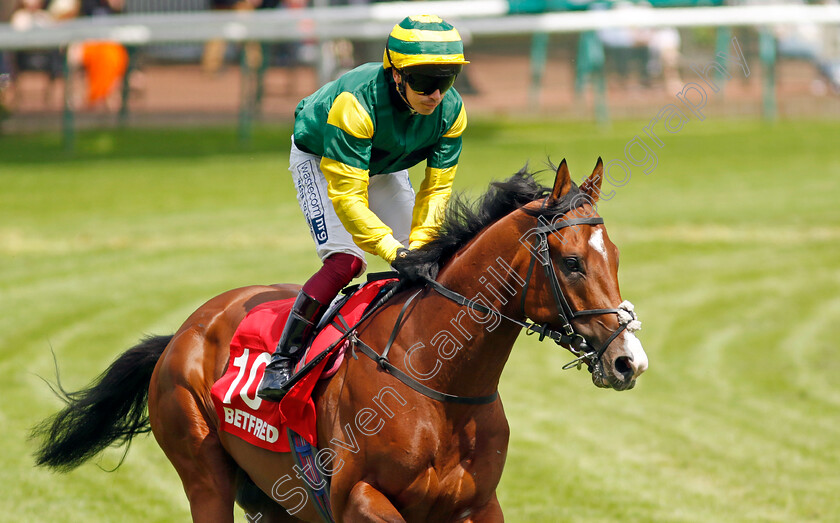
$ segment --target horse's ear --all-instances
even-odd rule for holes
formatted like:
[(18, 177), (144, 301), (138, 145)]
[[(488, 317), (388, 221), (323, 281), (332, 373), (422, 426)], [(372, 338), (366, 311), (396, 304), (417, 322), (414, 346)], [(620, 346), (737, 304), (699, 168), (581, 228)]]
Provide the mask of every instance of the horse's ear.
[(551, 197), (555, 199), (559, 199), (568, 193), (571, 188), (571, 179), (565, 157), (561, 162), (557, 170)]
[(591, 175), (580, 185), (581, 191), (586, 194), (593, 203), (598, 201), (600, 194), (601, 185), (603, 180), (603, 160), (599, 157)]

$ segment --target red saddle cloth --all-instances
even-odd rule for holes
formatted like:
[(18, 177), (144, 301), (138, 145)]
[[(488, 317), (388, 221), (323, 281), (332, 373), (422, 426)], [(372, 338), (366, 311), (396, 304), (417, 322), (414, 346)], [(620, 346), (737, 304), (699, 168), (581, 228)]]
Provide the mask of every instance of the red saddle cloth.
[[(331, 369), (326, 368), (331, 358), (325, 357), (298, 382), (279, 404), (263, 400), (255, 395), (266, 365), (277, 344), (294, 301), (292, 298), (262, 304), (252, 309), (239, 325), (230, 343), (230, 358), (227, 372), (212, 386), (211, 395), (220, 423), (220, 429), (259, 447), (278, 452), (291, 451), (285, 429), (291, 428), (311, 444), (317, 447), (316, 416), (315, 404), (311, 396), (317, 382), (329, 370), (336, 372), (337, 364)], [(342, 307), (339, 312), (347, 325), (353, 326), (360, 318), (383, 286), (395, 280), (389, 279), (371, 282), (359, 289)], [(330, 323), (318, 334), (299, 366), (314, 360), (344, 334)], [(345, 344), (335, 351), (345, 351)]]

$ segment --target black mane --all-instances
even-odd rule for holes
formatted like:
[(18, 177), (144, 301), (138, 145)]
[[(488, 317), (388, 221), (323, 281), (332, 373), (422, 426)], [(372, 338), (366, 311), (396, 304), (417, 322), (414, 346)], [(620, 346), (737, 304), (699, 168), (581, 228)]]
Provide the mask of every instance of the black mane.
[[(481, 231), (503, 217), (531, 202), (549, 196), (552, 188), (541, 185), (534, 177), (534, 173), (527, 172), (527, 165), (508, 179), (491, 183), (489, 190), (475, 201), (471, 201), (462, 194), (454, 194), (447, 205), (443, 220), (434, 239), (422, 247), (410, 252), (409, 259), (418, 263), (437, 261), (440, 267)], [(543, 215), (551, 217), (571, 211), (572, 205), (579, 206), (586, 201), (582, 198), (575, 198), (581, 191), (572, 181), (572, 188), (564, 197), (552, 201), (542, 209), (528, 213), (535, 216)]]

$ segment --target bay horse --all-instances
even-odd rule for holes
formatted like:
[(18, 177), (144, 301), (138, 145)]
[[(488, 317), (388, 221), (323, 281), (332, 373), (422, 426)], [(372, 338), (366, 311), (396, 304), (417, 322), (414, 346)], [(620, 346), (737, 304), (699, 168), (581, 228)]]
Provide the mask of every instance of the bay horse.
[[(359, 347), (388, 352), (388, 366), (377, 358), (346, 357), (336, 375), (316, 386), (318, 466), (331, 480), (329, 503), (336, 521), (503, 521), (503, 514), (496, 493), (505, 462), (510, 430), (496, 388), (516, 338), (523, 328), (555, 341), (579, 357), (569, 366), (587, 364), (595, 386), (623, 390), (632, 388), (649, 363), (634, 330), (639, 327), (628, 301), (622, 302), (617, 279), (618, 249), (610, 240), (596, 209), (604, 169), (600, 157), (592, 174), (579, 187), (572, 182), (565, 160), (558, 166), (553, 187), (543, 187), (524, 169), (509, 179), (494, 184), (474, 206), (457, 197), (450, 202), (436, 240), (411, 254), (417, 262), (439, 261), (438, 279), (397, 292), (381, 309), (353, 328), (353, 341)], [(129, 444), (133, 436), (150, 430), (180, 476), (195, 522), (232, 522), (234, 501), (240, 503), (251, 521), (320, 521), (313, 502), (306, 497), (305, 484), (288, 453), (272, 453), (219, 430), (220, 422), (211, 401), (210, 388), (227, 369), (232, 335), (247, 312), (263, 302), (296, 296), (299, 285), (248, 286), (217, 295), (195, 311), (174, 335), (150, 337), (123, 354), (88, 389), (63, 394), (68, 406), (32, 430), (43, 441), (36, 456), (38, 464), (66, 471), (86, 461), (111, 444)], [(399, 370), (414, 383), (395, 378)]]

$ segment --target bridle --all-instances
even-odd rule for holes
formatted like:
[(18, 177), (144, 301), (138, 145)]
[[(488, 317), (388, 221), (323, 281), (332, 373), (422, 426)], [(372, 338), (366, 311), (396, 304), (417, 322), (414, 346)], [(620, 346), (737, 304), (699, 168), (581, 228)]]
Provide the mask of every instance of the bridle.
[[(527, 318), (524, 309), (525, 299), (537, 262), (541, 265), (550, 284), (558, 315), (562, 322), (559, 330), (550, 329), (548, 322), (539, 324), (510, 317), (462, 295), (429, 278), (424, 278), (426, 286), (459, 305), (469, 307), (483, 315), (494, 314), (525, 329), (526, 334), (539, 334), (540, 342), (547, 338), (571, 351), (577, 358), (561, 367), (565, 370), (579, 368), (586, 362), (589, 372), (595, 374), (604, 372), (599, 360), (612, 341), (629, 327), (637, 318), (630, 303), (625, 301), (617, 308), (591, 309), (573, 312), (563, 291), (552, 260), (548, 235), (562, 229), (579, 225), (602, 225), (604, 220), (599, 217), (564, 219), (535, 228), (536, 242), (532, 246), (532, 256), (525, 279), (521, 304), (523, 317)], [(475, 397), (457, 396), (434, 390), (420, 383), (413, 377), (392, 364), (387, 357), (401, 327), (410, 305), (425, 289), (420, 288), (403, 304), (390, 337), (383, 351), (378, 352), (358, 338), (356, 329), (392, 297), (403, 288), (398, 283), (384, 293), (353, 326), (332, 324), (344, 334), (326, 350), (295, 375), (303, 375), (305, 369), (315, 365), (344, 340), (349, 339), (352, 346), (374, 361), (383, 369), (414, 390), (437, 401), (474, 405), (493, 403), (498, 398), (498, 391), (485, 396)], [(578, 317), (602, 314), (618, 314), (619, 326), (598, 349), (593, 349), (584, 336), (577, 332), (571, 322)], [(354, 349), (352, 356), (357, 357)]]
[[(547, 336), (560, 345), (564, 345), (578, 358), (563, 366), (564, 371), (578, 366), (585, 362), (592, 373), (609, 344), (627, 328), (629, 321), (623, 321), (620, 311), (628, 311), (632, 320), (636, 319), (632, 310), (616, 308), (592, 309), (577, 311), (572, 310), (561, 286), (551, 255), (551, 250), (548, 236), (562, 229), (582, 225), (600, 225), (604, 223), (601, 217), (580, 218), (566, 219), (548, 224), (543, 224), (535, 228), (535, 243), (531, 245), (532, 256), (526, 276), (521, 301), (521, 308), (523, 316), (527, 317), (524, 308), (528, 289), (537, 263), (542, 265), (546, 278), (550, 285), (558, 316), (562, 322), (559, 331), (550, 329), (547, 323), (529, 325), (526, 334), (540, 333), (540, 342)], [(577, 332), (571, 322), (579, 317), (604, 314), (618, 314), (620, 325), (599, 348), (593, 349), (584, 336)]]
[[(521, 303), (522, 316), (527, 318), (524, 308), (527, 293), (537, 263), (541, 264), (550, 285), (558, 316), (562, 323), (558, 331), (550, 328), (548, 322), (539, 324), (510, 317), (467, 298), (445, 287), (434, 280), (426, 279), (426, 283), (437, 292), (460, 305), (469, 307), (482, 314), (494, 314), (525, 329), (527, 335), (539, 334), (539, 341), (549, 338), (557, 344), (565, 347), (577, 357), (562, 367), (565, 370), (581, 367), (584, 362), (591, 373), (602, 370), (598, 364), (602, 356), (612, 341), (627, 329), (636, 316), (629, 302), (624, 302), (617, 308), (591, 309), (578, 311), (572, 310), (564, 293), (552, 260), (548, 236), (562, 229), (579, 225), (600, 225), (604, 223), (602, 217), (590, 217), (563, 220), (548, 224), (544, 223), (534, 229), (536, 239), (531, 249), (532, 256), (524, 282)], [(599, 348), (592, 348), (584, 336), (576, 331), (571, 322), (579, 317), (602, 314), (617, 314), (619, 318), (619, 326)]]

